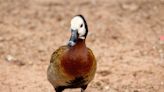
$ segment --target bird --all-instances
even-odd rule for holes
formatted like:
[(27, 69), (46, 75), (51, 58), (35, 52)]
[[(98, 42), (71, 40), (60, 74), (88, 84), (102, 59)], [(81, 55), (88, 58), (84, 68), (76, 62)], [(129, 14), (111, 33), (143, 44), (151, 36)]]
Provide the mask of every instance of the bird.
[(96, 58), (95, 57), (91, 49), (87, 47), (85, 42), (88, 32), (88, 26), (86, 21), (83, 15), (75, 15), (71, 20), (70, 30), (71, 34), (70, 39), (69, 39), (67, 44), (59, 47), (57, 50), (55, 50), (51, 56), (50, 63), (47, 70), (47, 78), (50, 83), (53, 87), (55, 92), (62, 92), (66, 89), (70, 89), (79, 88), (81, 89), (81, 92), (84, 92), (86, 89), (88, 85), (94, 78), (96, 72), (97, 66)]

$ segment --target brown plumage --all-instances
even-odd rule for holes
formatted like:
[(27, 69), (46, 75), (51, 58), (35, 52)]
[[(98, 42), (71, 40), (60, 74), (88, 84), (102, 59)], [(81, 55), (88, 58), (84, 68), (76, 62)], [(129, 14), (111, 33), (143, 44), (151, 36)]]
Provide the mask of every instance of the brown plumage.
[[(75, 35), (73, 32), (76, 32), (72, 30), (72, 32), (71, 38), (68, 44), (69, 45), (59, 47), (52, 55), (51, 57), (50, 64), (47, 71), (47, 76), (49, 81), (53, 86), (56, 91), (57, 92), (61, 92), (66, 88), (81, 88), (81, 92), (84, 92), (87, 86), (94, 77), (96, 69), (96, 61), (95, 57), (92, 52), (91, 49), (87, 48), (85, 43), (85, 39), (82, 38), (86, 38), (87, 32), (88, 31), (87, 28), (86, 22), (82, 16), (81, 15), (77, 15), (76, 17), (75, 15), (75, 20), (71, 20), (74, 22), (75, 21), (81, 25), (81, 22), (80, 22), (76, 20), (81, 19), (84, 24), (83, 30), (85, 27), (85, 34), (82, 35), (82, 32), (78, 32), (78, 30), (82, 30), (83, 32), (82, 28), (77, 30)], [(71, 26), (72, 28), (72, 23)], [(83, 36), (80, 36), (81, 35)]]

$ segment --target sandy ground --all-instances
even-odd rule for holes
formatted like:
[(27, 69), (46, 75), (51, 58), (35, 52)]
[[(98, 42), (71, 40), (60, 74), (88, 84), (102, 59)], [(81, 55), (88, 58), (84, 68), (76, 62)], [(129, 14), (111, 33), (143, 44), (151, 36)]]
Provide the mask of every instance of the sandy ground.
[[(164, 46), (160, 45), (159, 37), (164, 34), (164, 0), (93, 0), (89, 1), (85, 0), (78, 1), (78, 0), (6, 0), (0, 0), (0, 92), (54, 92), (53, 88), (47, 80), (46, 76), (46, 72), (52, 52), (60, 46), (66, 44), (70, 35), (69, 28), (71, 19), (74, 15), (83, 14), (88, 22), (89, 30), (89, 34), (86, 42), (88, 47), (92, 49), (97, 59), (98, 67), (95, 79), (92, 82), (87, 89), (86, 92), (164, 92), (164, 61), (160, 56), (159, 52)], [(70, 90), (68, 89), (63, 92), (80, 92), (80, 89)]]

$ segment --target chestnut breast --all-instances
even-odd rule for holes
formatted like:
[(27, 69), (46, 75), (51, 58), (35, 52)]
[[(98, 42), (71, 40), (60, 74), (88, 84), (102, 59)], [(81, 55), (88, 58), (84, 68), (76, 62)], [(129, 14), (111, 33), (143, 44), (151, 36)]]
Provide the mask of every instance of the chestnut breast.
[(91, 71), (94, 59), (90, 54), (87, 48), (77, 48), (79, 49), (74, 48), (76, 49), (71, 49), (66, 52), (63, 56), (61, 60), (61, 66), (66, 74), (70, 76), (76, 77), (79, 76), (83, 76), (89, 73), (91, 72), (89, 71)]

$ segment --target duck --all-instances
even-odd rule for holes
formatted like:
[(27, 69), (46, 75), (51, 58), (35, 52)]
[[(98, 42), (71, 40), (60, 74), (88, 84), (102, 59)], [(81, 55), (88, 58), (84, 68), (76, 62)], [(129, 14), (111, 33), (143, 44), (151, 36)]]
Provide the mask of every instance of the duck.
[(88, 85), (94, 78), (96, 72), (97, 66), (97, 64), (96, 59), (91, 49), (86, 46), (86, 43), (85, 43), (88, 32), (88, 28), (87, 23), (85, 19), (82, 15), (76, 15), (71, 19), (71, 23), (70, 29), (71, 35), (69, 40), (67, 44), (59, 47), (57, 50), (55, 50), (51, 56), (50, 63), (47, 70), (47, 78), (50, 83), (53, 87), (55, 92), (62, 92), (66, 89), (70, 89), (79, 88), (81, 89), (81, 92), (84, 92), (86, 89)]

